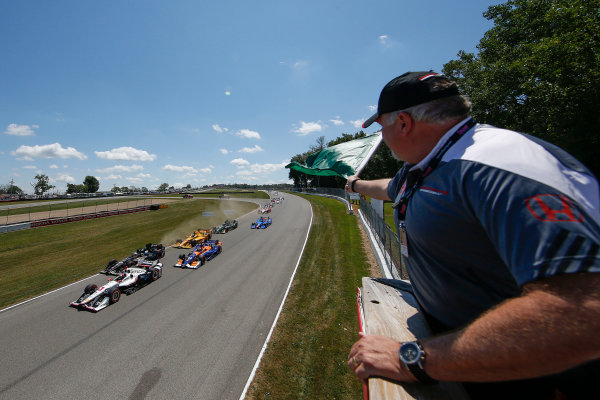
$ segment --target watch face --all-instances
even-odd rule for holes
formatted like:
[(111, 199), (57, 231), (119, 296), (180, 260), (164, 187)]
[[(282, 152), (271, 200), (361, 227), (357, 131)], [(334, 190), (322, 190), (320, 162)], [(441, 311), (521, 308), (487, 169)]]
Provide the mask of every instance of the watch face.
[(411, 364), (415, 363), (419, 361), (421, 355), (421, 351), (418, 345), (412, 342), (402, 344), (400, 348), (399, 353), (401, 358), (404, 363)]

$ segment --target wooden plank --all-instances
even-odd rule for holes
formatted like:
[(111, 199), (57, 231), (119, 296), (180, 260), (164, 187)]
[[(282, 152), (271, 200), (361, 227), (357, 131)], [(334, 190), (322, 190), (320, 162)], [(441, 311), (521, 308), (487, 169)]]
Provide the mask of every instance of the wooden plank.
[[(424, 318), (419, 312), (418, 305), (411, 292), (410, 283), (400, 282), (396, 288), (365, 276), (362, 280), (362, 299), (364, 314), (365, 333), (387, 336), (403, 342), (426, 338), (431, 334)], [(370, 400), (384, 400), (389, 399), (414, 400), (445, 399), (460, 400), (468, 399), (467, 394), (459, 383), (442, 382), (434, 385), (412, 384), (401, 384), (381, 378), (369, 378), (369, 394)]]

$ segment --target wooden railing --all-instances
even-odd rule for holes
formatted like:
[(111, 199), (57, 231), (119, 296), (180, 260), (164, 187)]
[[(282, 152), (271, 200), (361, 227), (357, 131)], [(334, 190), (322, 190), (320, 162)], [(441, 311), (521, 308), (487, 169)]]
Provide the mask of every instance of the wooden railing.
[[(375, 279), (364, 276), (359, 298), (359, 309), (362, 308), (361, 320), (363, 325), (363, 331), (368, 334), (376, 334), (390, 337), (400, 342), (412, 341), (430, 336), (430, 331), (424, 318), (412, 293), (412, 288), (409, 282), (398, 280)], [(426, 400), (432, 399), (441, 400), (451, 399), (456, 400), (466, 400), (468, 396), (460, 383), (442, 382), (433, 385), (413, 384), (402, 384), (381, 378), (369, 378), (368, 383), (369, 400), (411, 399)]]

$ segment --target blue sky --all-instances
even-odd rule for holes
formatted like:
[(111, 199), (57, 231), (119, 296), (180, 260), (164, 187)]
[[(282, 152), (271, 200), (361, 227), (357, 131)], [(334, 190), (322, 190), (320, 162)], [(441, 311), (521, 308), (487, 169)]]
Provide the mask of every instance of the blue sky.
[[(293, 155), (307, 151), (320, 135), (328, 141), (346, 133), (358, 133), (360, 123), (372, 114), (383, 85), (396, 76), (410, 70), (439, 70), (461, 50), (474, 52), (484, 33), (493, 25), (481, 16), (488, 6), (504, 2), (500, 0), (429, 1), (275, 0), (249, 2), (226, 0), (215, 2), (172, 0), (95, 1), (91, 0), (1, 0), (0, 11), (0, 185), (11, 181), (28, 193), (37, 173), (47, 174), (58, 192), (64, 192), (67, 183), (81, 184), (87, 174), (98, 177), (103, 191), (116, 185), (155, 188), (163, 182), (176, 186), (199, 186), (217, 183), (245, 183), (256, 184), (288, 182), (288, 171), (283, 167)], [(372, 133), (377, 129), (374, 124), (365, 132)]]

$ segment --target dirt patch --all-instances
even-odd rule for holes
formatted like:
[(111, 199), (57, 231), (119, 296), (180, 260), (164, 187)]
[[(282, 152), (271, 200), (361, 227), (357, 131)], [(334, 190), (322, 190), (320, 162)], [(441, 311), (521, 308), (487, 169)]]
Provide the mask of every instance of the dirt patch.
[(382, 276), (377, 260), (371, 246), (371, 243), (362, 223), (358, 219), (358, 212), (359, 206), (353, 204), (352, 206), (354, 214), (357, 218), (357, 224), (361, 233), (362, 245), (367, 258), (367, 262), (369, 269), (369, 277), (381, 278)]

